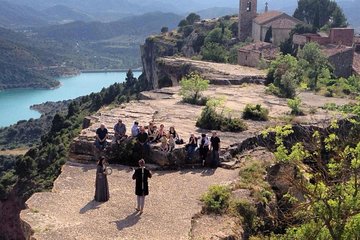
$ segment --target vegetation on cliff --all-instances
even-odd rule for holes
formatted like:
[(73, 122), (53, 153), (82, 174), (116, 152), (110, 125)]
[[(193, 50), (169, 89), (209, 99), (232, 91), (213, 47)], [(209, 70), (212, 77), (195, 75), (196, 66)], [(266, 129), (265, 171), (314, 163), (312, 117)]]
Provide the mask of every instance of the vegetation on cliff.
[(208, 89), (209, 81), (205, 79), (202, 78), (199, 74), (195, 73), (191, 73), (185, 77), (182, 78), (180, 82), (181, 90), (180, 88), (180, 93), (183, 97), (183, 101), (187, 103), (199, 105), (205, 105), (207, 100), (206, 98), (202, 96), (202, 92)]
[[(172, 31), (164, 33), (160, 35), (154, 35), (147, 39), (147, 44), (151, 42), (160, 45), (156, 52), (157, 57), (173, 55), (177, 54), (199, 60), (203, 60), (227, 63), (237, 63), (237, 49), (241, 46), (248, 43), (239, 43), (237, 36), (238, 29), (237, 24), (238, 18), (235, 16), (227, 16), (211, 20), (200, 20), (199, 16), (193, 13), (192, 13), (178, 23), (178, 28)], [(166, 47), (160, 47), (166, 43)]]
[(41, 138), (41, 143), (37, 146), (29, 150), (26, 154), (15, 159), (1, 159), (0, 183), (0, 200), (6, 200), (10, 194), (14, 194), (24, 202), (29, 197), (35, 192), (46, 190), (51, 188), (54, 181), (60, 173), (61, 166), (65, 163), (68, 157), (69, 147), (71, 142), (79, 133), (85, 116), (98, 110), (101, 106), (113, 103), (120, 103), (132, 98), (137, 91), (142, 89), (143, 84), (138, 80), (131, 78), (135, 84), (130, 87), (124, 87), (125, 84), (115, 84), (105, 89), (98, 93), (93, 93), (69, 104), (67, 114), (56, 114), (53, 119), (50, 131)]
[(204, 129), (213, 130), (217, 130), (233, 132), (239, 132), (243, 131), (247, 129), (246, 125), (241, 118), (232, 116), (229, 109), (225, 107), (225, 99), (221, 98), (217, 99), (213, 98), (208, 100), (205, 107), (202, 112), (196, 123), (196, 126)]
[[(360, 237), (360, 215), (359, 186), (360, 163), (359, 122), (355, 119), (349, 120), (353, 125), (351, 126), (344, 122), (339, 123), (334, 121), (327, 132), (314, 131), (310, 142), (296, 142), (289, 146), (285, 145), (285, 141), (294, 131), (288, 126), (275, 128), (276, 142), (277, 148), (275, 154), (277, 161), (291, 165), (295, 170), (297, 176), (291, 180), (293, 187), (292, 194), (290, 191), (285, 197), (290, 207), (284, 214), (291, 214), (292, 218), (291, 222), (297, 225), (289, 228), (284, 236), (279, 236), (273, 239), (309, 239), (310, 237), (316, 239), (356, 239)], [(340, 124), (348, 125), (350, 131), (344, 134), (340, 129), (344, 127)], [(301, 194), (293, 194), (297, 192)]]
[(295, 97), (297, 88), (306, 89), (318, 92), (328, 97), (337, 96), (346, 96), (355, 97), (360, 94), (360, 79), (356, 76), (352, 76), (347, 79), (343, 78), (337, 78), (332, 74), (333, 70), (328, 61), (321, 51), (317, 43), (312, 42), (306, 44), (303, 49), (299, 50), (297, 57), (294, 57), (289, 54), (283, 55), (279, 55), (270, 65), (267, 76), (268, 90), (279, 97), (293, 98)]

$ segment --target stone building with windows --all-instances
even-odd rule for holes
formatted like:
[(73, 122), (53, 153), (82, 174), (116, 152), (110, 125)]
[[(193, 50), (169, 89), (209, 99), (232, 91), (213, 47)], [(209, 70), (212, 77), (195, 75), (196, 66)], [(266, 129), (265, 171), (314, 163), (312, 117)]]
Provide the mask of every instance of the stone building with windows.
[[(282, 12), (276, 11), (268, 11), (268, 6), (266, 2), (265, 11), (262, 13), (257, 13), (257, 0), (240, 0), (239, 15), (239, 25), (238, 38), (242, 41), (248, 39), (252, 39), (256, 42), (261, 42), (265, 41), (270, 42), (278, 46), (287, 39), (289, 38), (289, 34), (294, 27), (298, 24), (303, 23), (297, 19)], [(272, 36), (267, 39), (266, 40), (266, 36)]]

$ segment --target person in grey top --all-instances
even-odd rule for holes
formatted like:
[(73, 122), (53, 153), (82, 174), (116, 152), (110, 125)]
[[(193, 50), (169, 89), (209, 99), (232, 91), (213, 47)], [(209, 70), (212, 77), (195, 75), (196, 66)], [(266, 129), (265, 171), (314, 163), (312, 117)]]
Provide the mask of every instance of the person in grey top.
[(123, 123), (121, 119), (120, 120), (119, 118), (118, 123), (115, 124), (114, 129), (114, 134), (115, 140), (118, 144), (119, 143), (125, 139), (127, 138), (126, 133), (126, 127), (124, 123)]

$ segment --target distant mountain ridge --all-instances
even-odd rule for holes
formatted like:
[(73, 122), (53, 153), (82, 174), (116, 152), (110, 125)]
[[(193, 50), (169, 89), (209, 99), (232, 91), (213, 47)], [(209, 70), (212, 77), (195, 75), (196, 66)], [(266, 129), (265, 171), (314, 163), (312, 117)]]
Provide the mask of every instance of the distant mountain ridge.
[(34, 30), (39, 36), (47, 38), (69, 40), (97, 40), (108, 39), (120, 36), (137, 36), (145, 39), (145, 37), (151, 34), (159, 32), (162, 26), (170, 27), (169, 29), (175, 28), (179, 22), (184, 17), (171, 13), (152, 12), (139, 16), (128, 17), (118, 21), (106, 23), (98, 22), (91, 22), (87, 23), (78, 21), (67, 24), (46, 27)]
[[(27, 47), (18, 43), (15, 43), (0, 37), (0, 89), (13, 88), (50, 88), (58, 86), (59, 82), (53, 79), (46, 74), (35, 69), (50, 63), (54, 60), (50, 58), (51, 54), (49, 53), (45, 53), (38, 49)], [(7, 31), (2, 31), (3, 33)], [(49, 54), (49, 57), (46, 56)]]

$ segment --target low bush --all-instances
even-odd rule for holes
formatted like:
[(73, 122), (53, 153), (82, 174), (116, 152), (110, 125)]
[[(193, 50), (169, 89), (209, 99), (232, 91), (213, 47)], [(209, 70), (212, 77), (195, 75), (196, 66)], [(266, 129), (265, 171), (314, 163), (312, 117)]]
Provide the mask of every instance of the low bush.
[(217, 130), (235, 132), (240, 132), (246, 130), (247, 128), (246, 124), (239, 118), (236, 118), (226, 117), (222, 114), (217, 113), (216, 108), (212, 106), (207, 105), (203, 110), (200, 117), (199, 118), (196, 123), (196, 126), (204, 129), (213, 130)]
[(301, 100), (299, 97), (294, 98), (296, 99), (289, 99), (288, 101), (288, 105), (291, 109), (291, 114), (294, 115), (303, 115), (303, 113), (301, 109), (300, 110)]
[(252, 234), (257, 232), (260, 224), (259, 218), (257, 216), (257, 211), (254, 205), (251, 203), (247, 201), (243, 200), (238, 200), (233, 202), (232, 201), (231, 208), (236, 211), (234, 212), (237, 214), (241, 216), (242, 223), (245, 233), (246, 236), (247, 234), (247, 237)]
[(259, 104), (255, 105), (251, 104), (247, 104), (244, 110), (242, 117), (244, 119), (249, 119), (257, 121), (267, 121), (269, 112), (268, 109), (264, 108)]
[(183, 101), (187, 103), (195, 104), (200, 105), (206, 105), (203, 103), (206, 103), (207, 99), (202, 96), (202, 92), (208, 89), (209, 83), (209, 81), (201, 77), (199, 74), (193, 72), (182, 78), (180, 82), (181, 89), (180, 90), (180, 94), (183, 98)]
[(239, 118), (234, 118), (229, 114), (225, 114), (231, 111), (225, 107), (225, 98), (214, 98), (208, 100), (205, 107), (202, 112), (196, 123), (196, 126), (204, 129), (213, 130), (229, 131), (234, 132), (238, 132), (246, 130), (247, 128), (246, 124)]
[(231, 191), (229, 187), (225, 186), (218, 185), (214, 185), (209, 188), (208, 192), (203, 195), (201, 199), (201, 200), (204, 204), (204, 208), (205, 212), (209, 213), (213, 213), (220, 214), (225, 212), (229, 206), (229, 202)]

